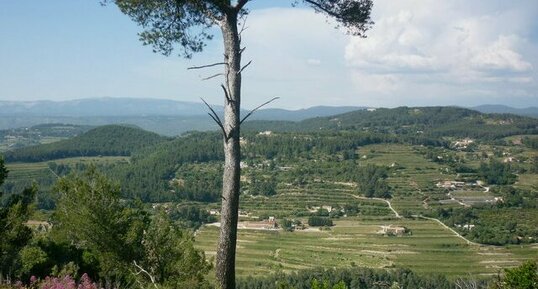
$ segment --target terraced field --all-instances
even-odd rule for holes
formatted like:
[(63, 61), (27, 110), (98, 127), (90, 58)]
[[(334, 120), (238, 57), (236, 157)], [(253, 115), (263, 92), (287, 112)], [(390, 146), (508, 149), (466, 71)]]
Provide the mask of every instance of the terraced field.
[[(36, 163), (10, 163), (6, 164), (6, 167), (9, 171), (7, 182), (21, 182), (29, 185), (30, 184), (35, 181), (41, 181), (45, 180), (49, 183), (52, 183), (56, 178), (56, 177), (53, 171), (49, 169), (48, 162), (38, 162)], [(129, 157), (77, 157), (75, 158), (69, 158), (54, 160), (55, 164), (60, 164), (73, 166), (80, 164), (104, 163), (125, 162), (129, 161)]]
[[(449, 276), (484, 275), (496, 274), (501, 268), (513, 266), (528, 258), (538, 258), (538, 247), (534, 246), (500, 247), (468, 245), (454, 234), (433, 221), (428, 220), (396, 219), (375, 220), (358, 218), (344, 218), (335, 222), (335, 226), (329, 231), (321, 231), (315, 230), (288, 232), (281, 231), (239, 230), (237, 265), (238, 274), (242, 276), (266, 274), (278, 270), (288, 271), (316, 267), (338, 267), (361, 266), (380, 268), (405, 267), (420, 273), (438, 273)], [(205, 226), (198, 231), (196, 237), (196, 245), (205, 251), (209, 257), (214, 256), (218, 231), (216, 227)], [(378, 234), (381, 226), (390, 224), (407, 227), (412, 234), (398, 237), (389, 237)]]
[(534, 190), (538, 189), (538, 174), (535, 174), (527, 173), (525, 174), (520, 174), (518, 177), (518, 181), (515, 186), (522, 188), (527, 189), (534, 189)]
[(43, 163), (19, 163), (7, 164), (6, 167), (9, 171), (7, 181), (22, 181), (20, 180), (31, 181), (40, 178), (53, 176), (51, 171), (46, 163), (42, 162)]
[(256, 196), (245, 196), (241, 201), (241, 209), (255, 215), (270, 215), (278, 217), (287, 217), (291, 215), (296, 215), (301, 212), (306, 213), (322, 206), (330, 206), (336, 208), (346, 205), (357, 205), (363, 214), (373, 216), (389, 216), (393, 214), (385, 202), (380, 200), (357, 199), (352, 196), (356, 194), (356, 190), (352, 189), (343, 185), (332, 184), (328, 187), (324, 184), (313, 184), (303, 188), (288, 188), (280, 189), (278, 194), (272, 197)]
[[(348, 204), (355, 204), (362, 209), (360, 216), (335, 219), (335, 226), (325, 232), (314, 228), (292, 232), (261, 230), (239, 230), (237, 265), (238, 274), (242, 276), (253, 275), (262, 275), (280, 270), (287, 272), (305, 268), (363, 266), (381, 268), (405, 267), (420, 273), (437, 273), (454, 278), (460, 276), (485, 276), (497, 274), (502, 268), (514, 266), (525, 260), (538, 258), (538, 245), (508, 246), (501, 247), (469, 244), (450, 230), (434, 220), (403, 218), (397, 218), (384, 201), (360, 198), (355, 184), (339, 183), (326, 178), (321, 175), (310, 175), (307, 184), (301, 187), (280, 183), (277, 190), (278, 194), (270, 197), (256, 196), (244, 196), (241, 200), (241, 210), (255, 216), (274, 216), (278, 218), (289, 217), (314, 207), (327, 206), (339, 207)], [(445, 190), (434, 186), (439, 181), (455, 181), (458, 177), (448, 166), (428, 160), (412, 146), (383, 144), (361, 147), (358, 152), (360, 165), (371, 164), (398, 168), (392, 171), (387, 180), (393, 189), (392, 206), (401, 214), (407, 211), (419, 214), (438, 207), (462, 207), (461, 200), (472, 203), (489, 201), (495, 196), (481, 187), (451, 192), (456, 201), (443, 203), (450, 200)], [(218, 231), (217, 227), (205, 226), (196, 233), (196, 244), (210, 256), (214, 256)], [(403, 226), (412, 231), (409, 235), (390, 237), (379, 234), (381, 227), (386, 225)], [(520, 174), (520, 185), (532, 186), (537, 179), (528, 174)], [(481, 162), (469, 161), (470, 166), (478, 166)], [(459, 156), (470, 158), (464, 151)], [(306, 216), (301, 221), (306, 222)]]
[[(338, 267), (361, 266), (380, 268), (406, 267), (420, 273), (438, 273), (452, 277), (472, 275), (491, 275), (506, 267), (514, 266), (527, 259), (538, 259), (538, 246), (532, 245), (498, 247), (470, 245), (434, 220), (397, 218), (385, 201), (360, 198), (356, 184), (339, 182), (325, 174), (328, 169), (337, 165), (335, 158), (324, 159), (301, 159), (296, 163), (278, 163), (277, 167), (287, 167), (292, 169), (276, 171), (278, 183), (275, 197), (242, 195), (240, 209), (244, 214), (248, 213), (251, 218), (274, 216), (278, 218), (299, 217), (306, 224), (306, 216), (320, 207), (340, 208), (346, 205), (356, 205), (360, 212), (357, 217), (344, 217), (334, 220), (336, 225), (329, 230), (308, 229), (292, 232), (261, 230), (239, 230), (237, 271), (240, 276), (268, 274), (279, 270), (286, 272), (313, 267)], [(392, 189), (393, 197), (390, 202), (399, 215), (418, 214), (427, 212), (436, 207), (462, 207), (457, 201), (444, 203), (440, 202), (449, 198), (444, 190), (434, 186), (439, 181), (456, 180), (458, 175), (449, 170), (448, 166), (430, 161), (418, 152), (416, 147), (406, 145), (384, 144), (359, 147), (357, 165), (375, 164), (379, 166), (396, 167), (391, 169), (387, 180)], [(8, 181), (30, 181), (41, 178), (56, 179), (46, 162), (39, 163), (7, 164), (10, 171)], [(214, 256), (218, 234), (218, 228), (206, 225), (196, 232), (196, 246), (204, 250), (209, 257)], [(127, 157), (94, 157), (54, 160), (58, 164), (72, 165), (96, 163), (129, 162)], [(478, 190), (464, 190), (451, 193), (459, 200), (483, 200), (492, 198), (493, 194)], [(378, 233), (383, 225), (405, 226), (412, 234), (395, 237), (384, 236)], [(523, 173), (518, 176), (517, 186), (531, 189), (538, 187), (538, 174)], [(304, 177), (305, 182), (300, 185), (290, 183), (297, 177), (293, 174), (302, 166), (308, 167), (314, 173)], [(478, 167), (481, 161), (469, 160), (466, 164), (472, 167)], [(206, 165), (211, 169), (220, 164), (195, 164), (203, 169)], [(216, 209), (219, 204), (205, 204), (203, 208)], [(255, 165), (243, 172), (256, 171)], [(468, 153), (458, 152), (461, 157), (468, 157)], [(521, 154), (530, 155), (529, 150), (523, 150)], [(267, 173), (260, 169), (259, 174)]]
[(394, 166), (398, 168), (396, 171), (389, 175), (387, 181), (394, 190), (392, 202), (393, 207), (399, 212), (411, 211), (416, 213), (424, 211), (427, 207), (424, 201), (427, 201), (433, 197), (440, 198), (446, 198), (442, 193), (435, 188), (434, 184), (441, 180), (454, 180), (457, 176), (447, 173), (445, 167), (439, 164), (429, 161), (415, 151), (412, 146), (392, 144), (390, 145), (371, 145), (363, 147), (359, 150), (359, 154), (362, 155), (361, 163), (379, 165), (390, 167)]

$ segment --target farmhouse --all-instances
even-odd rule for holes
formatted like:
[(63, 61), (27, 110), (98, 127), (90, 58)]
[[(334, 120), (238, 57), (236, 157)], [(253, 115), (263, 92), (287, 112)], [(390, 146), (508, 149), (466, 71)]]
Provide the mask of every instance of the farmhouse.
[(466, 139), (460, 140), (457, 141), (453, 143), (453, 146), (458, 149), (465, 149), (474, 142), (474, 140), (467, 138)]
[(238, 224), (238, 228), (249, 229), (270, 230), (274, 230), (278, 229), (278, 225), (274, 217), (270, 217), (266, 220), (265, 220), (257, 222), (242, 222)]
[(407, 231), (406, 227), (389, 225), (387, 226), (381, 226), (380, 225), (381, 229), (379, 232), (380, 234), (389, 235), (398, 235), (400, 236), (406, 233)]
[(333, 207), (329, 205), (322, 205), (321, 208), (326, 210), (330, 213), (331, 211), (332, 213)]
[(453, 181), (441, 181), (436, 184), (436, 186), (439, 188), (452, 189), (460, 188), (464, 186), (465, 184), (465, 182)]

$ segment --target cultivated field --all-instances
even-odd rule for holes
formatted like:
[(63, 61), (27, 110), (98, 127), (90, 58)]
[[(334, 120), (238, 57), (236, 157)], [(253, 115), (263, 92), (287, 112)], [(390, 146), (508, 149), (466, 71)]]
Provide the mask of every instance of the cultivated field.
[[(452, 231), (433, 220), (405, 218), (398, 219), (383, 200), (361, 199), (355, 183), (339, 183), (324, 176), (324, 171), (315, 171), (306, 178), (307, 184), (300, 186), (279, 183), (277, 195), (269, 197), (259, 196), (241, 196), (241, 210), (255, 216), (274, 216), (279, 218), (296, 216), (312, 207), (329, 206), (336, 207), (355, 203), (362, 211), (357, 217), (345, 217), (335, 220), (335, 226), (328, 230), (321, 231), (313, 228), (292, 232), (261, 230), (239, 230), (237, 265), (238, 274), (242, 276), (261, 275), (281, 270), (286, 272), (306, 268), (363, 266), (379, 268), (405, 267), (420, 273), (437, 273), (451, 277), (480, 276), (495, 275), (504, 268), (514, 266), (526, 259), (538, 259), (538, 247), (535, 243), (530, 245), (490, 246), (469, 244)], [(385, 144), (360, 147), (357, 153), (360, 165), (372, 164), (394, 168), (387, 179), (393, 190), (392, 205), (401, 216), (407, 211), (413, 214), (427, 213), (436, 208), (461, 207), (481, 203), (491, 202), (496, 196), (482, 187), (460, 189), (447, 194), (446, 190), (436, 187), (436, 183), (443, 181), (454, 181), (463, 176), (454, 172), (448, 165), (427, 160), (420, 152), (421, 148), (407, 145)], [(195, 244), (209, 255), (214, 257), (219, 228), (206, 226), (197, 231)], [(381, 227), (387, 225), (404, 226), (410, 230), (410, 234), (390, 237), (379, 234)], [(279, 165), (291, 167), (317, 167), (330, 168), (323, 160), (302, 160), (295, 163), (284, 163)], [(476, 159), (479, 153), (467, 152), (451, 152), (464, 160), (469, 167), (477, 168), (481, 161)], [(537, 184), (538, 176), (527, 173), (519, 174), (518, 185), (531, 188)], [(510, 152), (518, 157), (533, 155), (526, 149)], [(493, 147), (486, 147), (488, 153)], [(306, 216), (301, 220), (306, 223)]]
[[(434, 220), (397, 218), (384, 200), (362, 199), (356, 184), (331, 178), (331, 169), (339, 163), (335, 159), (324, 156), (306, 159), (280, 160), (274, 165), (287, 170), (265, 171), (254, 166), (244, 169), (244, 173), (275, 174), (277, 182), (276, 195), (268, 197), (262, 195), (252, 196), (244, 193), (241, 197), (241, 209), (243, 219), (273, 216), (277, 218), (299, 218), (305, 224), (308, 215), (320, 207), (342, 208), (346, 205), (355, 205), (360, 209), (357, 216), (334, 219), (335, 227), (323, 231), (313, 228), (291, 232), (279, 230), (239, 230), (237, 271), (240, 276), (261, 275), (278, 271), (290, 271), (315, 267), (338, 267), (361, 266), (380, 268), (406, 267), (420, 273), (437, 273), (451, 277), (489, 275), (498, 273), (502, 268), (514, 266), (527, 259), (538, 259), (538, 248), (537, 244), (505, 247), (470, 245)], [(448, 165), (431, 161), (420, 153), (421, 147), (395, 144), (362, 146), (358, 150), (356, 164), (360, 166), (372, 164), (391, 168), (387, 180), (392, 190), (391, 205), (402, 216), (427, 213), (436, 208), (462, 207), (461, 202), (483, 202), (493, 199), (496, 195), (481, 188), (452, 191), (450, 197), (446, 191), (435, 186), (439, 181), (453, 181), (462, 176), (451, 170)], [(30, 181), (42, 178), (56, 179), (46, 162), (36, 163), (16, 163), (6, 165), (10, 171), (8, 181)], [(196, 246), (203, 249), (210, 258), (215, 255), (218, 227), (204, 226), (196, 232)], [(55, 164), (64, 164), (74, 166), (78, 164), (128, 162), (128, 157), (92, 157), (55, 160)], [(538, 175), (525, 172), (518, 175), (517, 186), (534, 190), (538, 185)], [(403, 226), (410, 230), (410, 234), (390, 237), (379, 234), (381, 226)], [(456, 152), (469, 167), (477, 168), (481, 162), (473, 152)], [(523, 148), (518, 151), (512, 149), (511, 154), (523, 160), (537, 153)], [(212, 169), (221, 164), (195, 164), (204, 169)], [(219, 203), (203, 204), (203, 208), (218, 209)], [(483, 146), (483, 150), (491, 155), (495, 149), (490, 146)], [(302, 177), (304, 182), (299, 185), (291, 183), (298, 177)], [(532, 218), (536, 215), (529, 211), (526, 218)], [(305, 167), (309, 174), (300, 174)], [(260, 163), (264, 160), (252, 160), (252, 163)]]
[[(9, 182), (26, 182), (30, 184), (34, 181), (41, 179), (55, 178), (53, 171), (49, 169), (48, 162), (38, 162), (34, 163), (9, 163), (5, 165), (9, 172), (7, 180)], [(52, 161), (59, 165), (61, 164), (65, 165), (74, 166), (82, 164), (105, 164), (119, 162), (125, 162), (129, 161), (129, 157), (112, 157), (108, 156), (106, 157), (79, 157), (59, 159)]]
[[(364, 266), (378, 268), (406, 267), (420, 273), (438, 273), (452, 277), (472, 275), (489, 275), (498, 273), (503, 268), (513, 266), (524, 260), (538, 257), (538, 246), (534, 245), (502, 247), (467, 245), (464, 241), (434, 221), (405, 219), (366, 220), (359, 218), (345, 218), (336, 221), (334, 227), (329, 231), (309, 230), (291, 232), (259, 230), (240, 230), (238, 239), (237, 272), (242, 276), (267, 274), (278, 270), (287, 271), (316, 267), (337, 267)], [(214, 257), (219, 228), (207, 226), (198, 231), (196, 237), (196, 245), (205, 251), (209, 257)], [(390, 237), (379, 234), (380, 226), (389, 224), (406, 227), (412, 232), (408, 235)]]

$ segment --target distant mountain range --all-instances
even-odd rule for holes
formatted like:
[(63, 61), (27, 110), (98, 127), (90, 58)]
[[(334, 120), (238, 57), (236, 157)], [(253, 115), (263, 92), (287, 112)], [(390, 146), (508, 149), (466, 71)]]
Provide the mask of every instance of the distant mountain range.
[[(160, 99), (126, 98), (115, 98), (107, 97), (105, 98), (91, 98), (75, 100), (59, 101), (0, 101), (0, 116), (22, 116), (75, 117), (79, 118), (88, 117), (162, 116), (195, 116), (206, 115), (208, 108), (201, 102), (190, 102)], [(361, 109), (361, 107), (347, 106), (329, 107), (331, 106), (317, 106), (309, 108), (297, 110), (275, 109), (262, 109), (258, 111), (253, 115), (253, 119), (264, 120), (284, 120), (297, 121), (313, 117), (334, 115)], [(213, 105), (213, 108), (218, 112), (222, 113), (223, 107), (219, 105)]]
[[(0, 116), (33, 116), (66, 117), (125, 116), (153, 116), (157, 115), (162, 116), (189, 116), (205, 114), (206, 108), (203, 103), (189, 102), (160, 99), (122, 98), (91, 98), (75, 100), (59, 101), (0, 101)], [(222, 110), (222, 107), (216, 106), (215, 110)]]
[[(31, 126), (46, 123), (65, 123), (82, 125), (133, 124), (147, 130), (153, 131), (166, 135), (176, 135), (189, 130), (210, 130), (218, 128), (207, 115), (208, 108), (202, 103), (157, 99), (117, 98), (89, 98), (87, 99), (60, 101), (0, 101), (0, 129), (7, 129)], [(310, 118), (334, 115), (362, 109), (362, 107), (343, 106), (339, 107), (320, 106), (297, 110), (275, 109), (261, 109), (251, 116), (251, 120), (299, 121)], [(218, 105), (213, 106), (217, 113), (222, 114), (223, 107)], [(249, 110), (243, 110), (244, 116)]]
[(276, 109), (263, 109), (258, 111), (252, 115), (251, 120), (270, 120), (293, 121), (299, 121), (311, 118), (318, 117), (323, 117), (346, 113), (351, 111), (362, 110), (366, 109), (366, 107), (342, 106), (335, 107), (327, 106), (316, 106), (308, 108), (296, 110)]
[[(108, 98), (92, 98), (63, 101), (0, 101), (0, 129), (7, 129), (31, 126), (46, 123), (64, 123), (95, 126), (109, 124), (133, 124), (145, 129), (165, 135), (177, 135), (190, 130), (196, 130), (200, 131), (218, 129), (207, 115), (208, 110), (203, 103), (161, 99), (125, 98)], [(296, 122), (311, 118), (332, 116), (354, 111), (367, 109), (366, 107), (346, 106), (317, 106), (298, 110), (276, 109), (259, 109), (249, 120), (291, 121)], [(526, 108), (516, 108), (500, 105), (484, 105), (469, 108), (484, 113), (509, 113), (525, 116), (538, 117), (538, 108), (534, 107)], [(219, 105), (212, 106), (221, 115), (224, 108)], [(249, 110), (243, 110), (242, 115), (246, 114)]]
[(471, 107), (470, 109), (476, 110), (483, 113), (507, 113), (519, 115), (524, 116), (538, 117), (538, 107), (519, 108), (515, 108), (503, 105), (481, 105), (479, 106)]

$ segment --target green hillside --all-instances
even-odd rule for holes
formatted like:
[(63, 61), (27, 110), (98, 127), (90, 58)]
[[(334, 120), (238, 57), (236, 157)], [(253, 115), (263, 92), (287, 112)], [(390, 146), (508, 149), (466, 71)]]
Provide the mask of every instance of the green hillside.
[(244, 130), (253, 130), (296, 131), (329, 131), (340, 130), (369, 131), (382, 133), (397, 134), (401, 136), (412, 135), (422, 135), (426, 137), (441, 137), (445, 136), (460, 137), (472, 137), (492, 140), (497, 138), (520, 134), (538, 134), (538, 119), (507, 114), (485, 114), (472, 110), (455, 107), (399, 107), (393, 109), (383, 108), (372, 110), (361, 110), (329, 117), (322, 117), (309, 119), (299, 122), (292, 122), (272, 121), (268, 122), (258, 121), (252, 121), (245, 124)]
[[(538, 205), (538, 152), (534, 145), (536, 120), (508, 115), (487, 115), (461, 108), (398, 108), (348, 113), (329, 118), (317, 118), (295, 123), (250, 122), (241, 139), (242, 163), (238, 271), (239, 276), (262, 276), (279, 269), (287, 272), (319, 266), (327, 268), (352, 266), (409, 268), (422, 274), (437, 273), (453, 278), (469, 274), (489, 276), (498, 272), (498, 268), (508, 267), (536, 257)], [(219, 132), (192, 132), (176, 138), (164, 138), (133, 127), (108, 126), (95, 129), (67, 141), (17, 150), (19, 162), (7, 161), (9, 175), (1, 190), (8, 196), (19, 192), (33, 183), (38, 183), (37, 208), (52, 211), (56, 204), (50, 189), (60, 176), (84, 172), (91, 165), (119, 184), (123, 200), (141, 199), (148, 211), (163, 206), (176, 221), (197, 230), (196, 246), (213, 257), (218, 228), (202, 224), (218, 221), (218, 215), (214, 215), (220, 206), (222, 179), (222, 138)], [(251, 227), (272, 216), (281, 224), (296, 224), (296, 230), (259, 230)], [(408, 229), (408, 234), (394, 236), (379, 232), (389, 225)], [(62, 158), (68, 153), (77, 154), (87, 153), (88, 148), (100, 148), (95, 156)], [(330, 220), (333, 225), (319, 228), (310, 225), (310, 218)], [(472, 144), (465, 148), (454, 145), (465, 136), (472, 138)], [(20, 162), (23, 156), (43, 160), (39, 162)], [(50, 147), (63, 148), (63, 154), (54, 154)]]
[(129, 156), (134, 151), (154, 145), (167, 139), (154, 133), (146, 131), (136, 127), (115, 125), (107, 125), (90, 130), (83, 134), (69, 139), (48, 144), (44, 144), (22, 148), (17, 150), (6, 152), (3, 158), (8, 162), (38, 162), (73, 157), (106, 156)]

